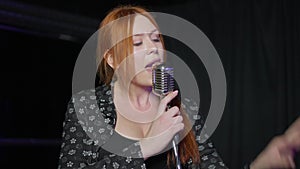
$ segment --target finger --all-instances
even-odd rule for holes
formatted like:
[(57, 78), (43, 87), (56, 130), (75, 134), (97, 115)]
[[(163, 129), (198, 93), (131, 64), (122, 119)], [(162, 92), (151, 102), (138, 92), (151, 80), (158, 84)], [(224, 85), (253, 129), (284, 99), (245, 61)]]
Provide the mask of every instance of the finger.
[(174, 90), (176, 91), (171, 92), (161, 100), (161, 104), (165, 107), (163, 108), (166, 108), (167, 104), (174, 98), (177, 96), (178, 92), (178, 90)]
[(295, 135), (297, 136), (292, 137), (289, 141), (289, 147), (293, 150), (298, 152), (299, 150), (300, 152), (300, 134)]
[(183, 117), (179, 115), (179, 116), (174, 117), (174, 121), (175, 125), (177, 123), (182, 123), (183, 119)]
[(178, 123), (180, 124), (176, 124), (173, 128), (173, 133), (174, 135), (178, 133), (180, 131), (184, 129), (184, 124), (182, 123)]
[(300, 130), (300, 117), (298, 118), (297, 118), (295, 122), (293, 122), (291, 126), (286, 130), (285, 134), (291, 134), (289, 133), (299, 132)]
[(297, 151), (299, 151), (300, 149), (300, 130), (295, 130), (291, 131), (290, 129), (289, 133), (285, 133), (285, 138), (286, 136), (288, 146), (293, 149)]
[(173, 117), (178, 115), (179, 113), (179, 108), (177, 106), (173, 106), (173, 107), (169, 109), (166, 113), (169, 117)]
[(276, 163), (272, 168), (292, 168), (292, 166), (294, 162), (290, 162), (292, 161), (287, 157), (280, 157), (282, 158), (278, 159)]
[(289, 166), (290, 168), (295, 169), (296, 167), (295, 163), (292, 156), (288, 156)]

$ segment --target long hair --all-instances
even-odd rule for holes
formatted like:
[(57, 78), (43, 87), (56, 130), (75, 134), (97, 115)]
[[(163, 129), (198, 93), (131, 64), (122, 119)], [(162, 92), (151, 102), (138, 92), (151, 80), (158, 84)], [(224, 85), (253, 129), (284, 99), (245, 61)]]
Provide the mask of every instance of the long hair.
[[(121, 6), (112, 10), (108, 14), (100, 24), (100, 28), (102, 28), (115, 20), (119, 19), (123, 17), (128, 17), (128, 18), (114, 24), (110, 25), (109, 29), (105, 29), (99, 36), (98, 43), (99, 50), (98, 53), (97, 60), (99, 64), (98, 68), (98, 72), (100, 77), (100, 83), (105, 83), (103, 84), (109, 85), (113, 79), (114, 69), (107, 63), (108, 55), (112, 56), (114, 67), (123, 61), (125, 58), (133, 53), (133, 43), (130, 34), (132, 34), (133, 20), (134, 14), (139, 14), (144, 16), (149, 19), (152, 24), (158, 28), (157, 24), (153, 18), (144, 8), (136, 6)], [(184, 138), (179, 144), (179, 153), (182, 164), (186, 164), (190, 158), (195, 164), (200, 163), (200, 158), (198, 148), (195, 137), (194, 133), (190, 131), (191, 127), (190, 121), (188, 120), (187, 115), (181, 107), (181, 101), (177, 98), (172, 101), (171, 106), (177, 106), (179, 107), (183, 117), (183, 122), (185, 126), (184, 130), (187, 134)], [(167, 157), (167, 165), (170, 167), (171, 164), (175, 164), (175, 160), (173, 151), (169, 150)], [(163, 39), (160, 34), (160, 39), (164, 47)], [(121, 37), (125, 37), (120, 41), (116, 41)]]

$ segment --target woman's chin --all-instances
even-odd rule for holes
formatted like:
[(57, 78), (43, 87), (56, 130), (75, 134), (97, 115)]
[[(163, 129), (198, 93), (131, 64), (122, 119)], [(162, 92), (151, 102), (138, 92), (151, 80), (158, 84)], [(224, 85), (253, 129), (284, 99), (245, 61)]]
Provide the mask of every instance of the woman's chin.
[(133, 83), (135, 86), (146, 89), (146, 90), (150, 90), (152, 87), (152, 81), (148, 82), (146, 81), (143, 81), (139, 82)]

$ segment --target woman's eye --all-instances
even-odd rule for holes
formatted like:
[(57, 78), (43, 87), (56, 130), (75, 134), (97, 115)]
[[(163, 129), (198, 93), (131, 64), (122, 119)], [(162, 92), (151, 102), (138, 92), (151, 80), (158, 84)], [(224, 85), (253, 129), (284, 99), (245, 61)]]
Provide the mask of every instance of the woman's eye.
[(133, 45), (135, 46), (139, 46), (143, 43), (141, 42), (134, 42)]
[(152, 39), (154, 42), (160, 42), (160, 39), (158, 38)]
[(158, 34), (153, 34), (151, 39), (152, 39), (153, 42), (160, 42), (160, 38)]

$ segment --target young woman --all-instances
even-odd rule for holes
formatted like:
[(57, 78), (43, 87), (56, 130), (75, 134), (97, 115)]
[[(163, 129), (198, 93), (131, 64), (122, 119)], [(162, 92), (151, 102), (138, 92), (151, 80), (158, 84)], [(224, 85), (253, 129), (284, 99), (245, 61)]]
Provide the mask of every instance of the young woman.
[[(111, 11), (102, 22), (100, 28), (104, 29), (99, 35), (99, 63), (100, 86), (93, 90), (83, 91), (74, 96), (69, 104), (64, 125), (63, 140), (58, 168), (174, 168), (175, 164), (174, 153), (170, 144), (176, 133), (180, 133), (179, 153), (182, 168), (227, 168), (224, 164), (210, 141), (201, 143), (199, 138), (204, 122), (199, 113), (196, 105), (189, 99), (180, 100), (178, 91), (171, 92), (162, 99), (152, 93), (152, 65), (165, 61), (164, 43), (154, 18), (142, 8), (130, 6), (122, 6)], [(274, 166), (267, 157), (271, 154), (268, 147), (252, 164), (252, 168), (270, 168)], [(289, 156), (288, 161), (280, 160), (275, 166), (291, 167), (293, 164)], [(272, 143), (270, 149), (276, 149), (278, 144)], [(93, 104), (93, 100), (97, 100), (97, 105)], [(167, 109), (169, 102), (172, 106)], [(92, 97), (94, 92), (97, 97)]]

